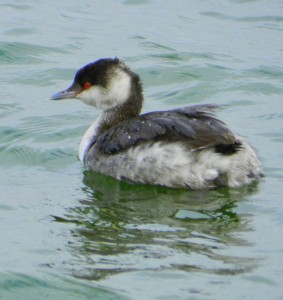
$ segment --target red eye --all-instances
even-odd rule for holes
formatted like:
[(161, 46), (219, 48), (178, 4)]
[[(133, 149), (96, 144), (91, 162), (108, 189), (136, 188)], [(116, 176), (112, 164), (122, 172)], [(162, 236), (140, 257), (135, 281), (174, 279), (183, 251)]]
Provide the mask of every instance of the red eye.
[(84, 89), (89, 89), (91, 87), (91, 83), (89, 82), (85, 82), (83, 86)]

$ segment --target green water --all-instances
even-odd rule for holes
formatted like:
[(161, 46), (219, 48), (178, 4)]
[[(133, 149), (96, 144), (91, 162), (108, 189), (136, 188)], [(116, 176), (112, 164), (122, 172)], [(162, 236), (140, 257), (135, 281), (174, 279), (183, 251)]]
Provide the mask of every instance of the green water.
[[(0, 167), (0, 299), (259, 299), (283, 299), (283, 235), (282, 174), (283, 60), (283, 4), (281, 0), (229, 1), (142, 1), (135, 0), (121, 1), (4, 1), (0, 3), (1, 28), (0, 53)], [(218, 114), (235, 131), (245, 136), (257, 150), (264, 167), (265, 178), (257, 185), (235, 189), (221, 189), (210, 191), (191, 191), (132, 185), (86, 171), (78, 159), (78, 147), (82, 135), (100, 112), (74, 100), (55, 102), (46, 100), (50, 95), (69, 86), (77, 69), (83, 65), (98, 58), (117, 56), (124, 60), (143, 80), (146, 101), (144, 111), (173, 108), (186, 105), (206, 103), (227, 104)]]

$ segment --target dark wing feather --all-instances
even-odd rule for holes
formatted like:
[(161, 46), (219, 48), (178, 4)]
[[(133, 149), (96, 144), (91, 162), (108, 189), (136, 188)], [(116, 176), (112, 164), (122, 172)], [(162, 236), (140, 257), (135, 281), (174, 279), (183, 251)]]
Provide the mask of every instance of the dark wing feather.
[(176, 141), (185, 141), (193, 149), (201, 149), (206, 147), (224, 144), (225, 145), (234, 144), (236, 140), (234, 135), (223, 122), (214, 117), (213, 112), (218, 106), (213, 105), (195, 105), (197, 106), (186, 107), (172, 110), (148, 113), (122, 122), (111, 128), (96, 138), (95, 145), (96, 150), (102, 151), (107, 154), (116, 153), (143, 142), (152, 140), (165, 138)]
[(154, 139), (155, 137), (164, 135), (166, 133), (166, 129), (157, 123), (150, 120), (146, 120), (141, 117), (137, 117), (122, 122), (111, 128), (104, 133), (97, 137), (96, 142), (97, 147), (99, 147), (99, 150), (105, 152), (106, 154), (115, 153), (128, 148), (140, 142)]

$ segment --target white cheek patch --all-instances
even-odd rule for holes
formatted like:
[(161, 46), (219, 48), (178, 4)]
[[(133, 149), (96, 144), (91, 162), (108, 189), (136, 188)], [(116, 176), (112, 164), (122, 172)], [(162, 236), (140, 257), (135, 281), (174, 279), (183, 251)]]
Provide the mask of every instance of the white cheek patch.
[(108, 90), (109, 91), (108, 95), (110, 99), (115, 99), (116, 105), (121, 104), (127, 100), (130, 94), (131, 84), (131, 78), (129, 74), (121, 70), (117, 70), (115, 74), (115, 75), (110, 83)]
[(88, 105), (94, 106), (102, 110), (107, 109), (108, 106), (109, 108), (109, 101), (107, 95), (107, 91), (105, 88), (98, 86), (92, 86), (92, 87), (88, 89), (83, 91), (79, 94), (77, 96), (81, 101)]
[(118, 70), (112, 75), (113, 77), (110, 82), (106, 88), (99, 86), (93, 86), (77, 95), (77, 97), (86, 104), (94, 106), (102, 110), (106, 110), (112, 108), (125, 102), (128, 98), (130, 94), (131, 83), (131, 79), (130, 75), (122, 70)]

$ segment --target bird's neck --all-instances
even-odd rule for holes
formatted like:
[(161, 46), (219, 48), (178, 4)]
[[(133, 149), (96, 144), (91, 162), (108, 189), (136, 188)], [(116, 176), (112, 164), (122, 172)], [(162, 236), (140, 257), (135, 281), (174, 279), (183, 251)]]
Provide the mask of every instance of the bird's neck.
[(136, 117), (140, 114), (142, 108), (143, 102), (143, 94), (141, 85), (138, 77), (138, 82), (135, 82), (134, 87), (131, 92), (129, 98), (122, 104), (113, 108), (103, 111), (98, 121), (96, 135), (101, 134), (107, 130), (123, 121), (129, 119)]
[(80, 160), (84, 161), (83, 160), (85, 154), (88, 150), (90, 146), (96, 139), (96, 137), (123, 121), (136, 117), (140, 114), (142, 108), (143, 100), (142, 90), (140, 89), (130, 98), (122, 105), (103, 111), (102, 113), (88, 129), (84, 135), (81, 141), (79, 150), (79, 154)]
[(115, 109), (111, 109), (106, 111), (103, 111), (98, 120), (97, 127), (96, 136), (101, 134), (108, 130), (109, 129), (122, 122), (125, 120), (133, 118), (138, 116), (140, 112), (141, 111), (132, 111), (128, 110), (128, 107), (121, 107), (117, 108), (117, 106)]

